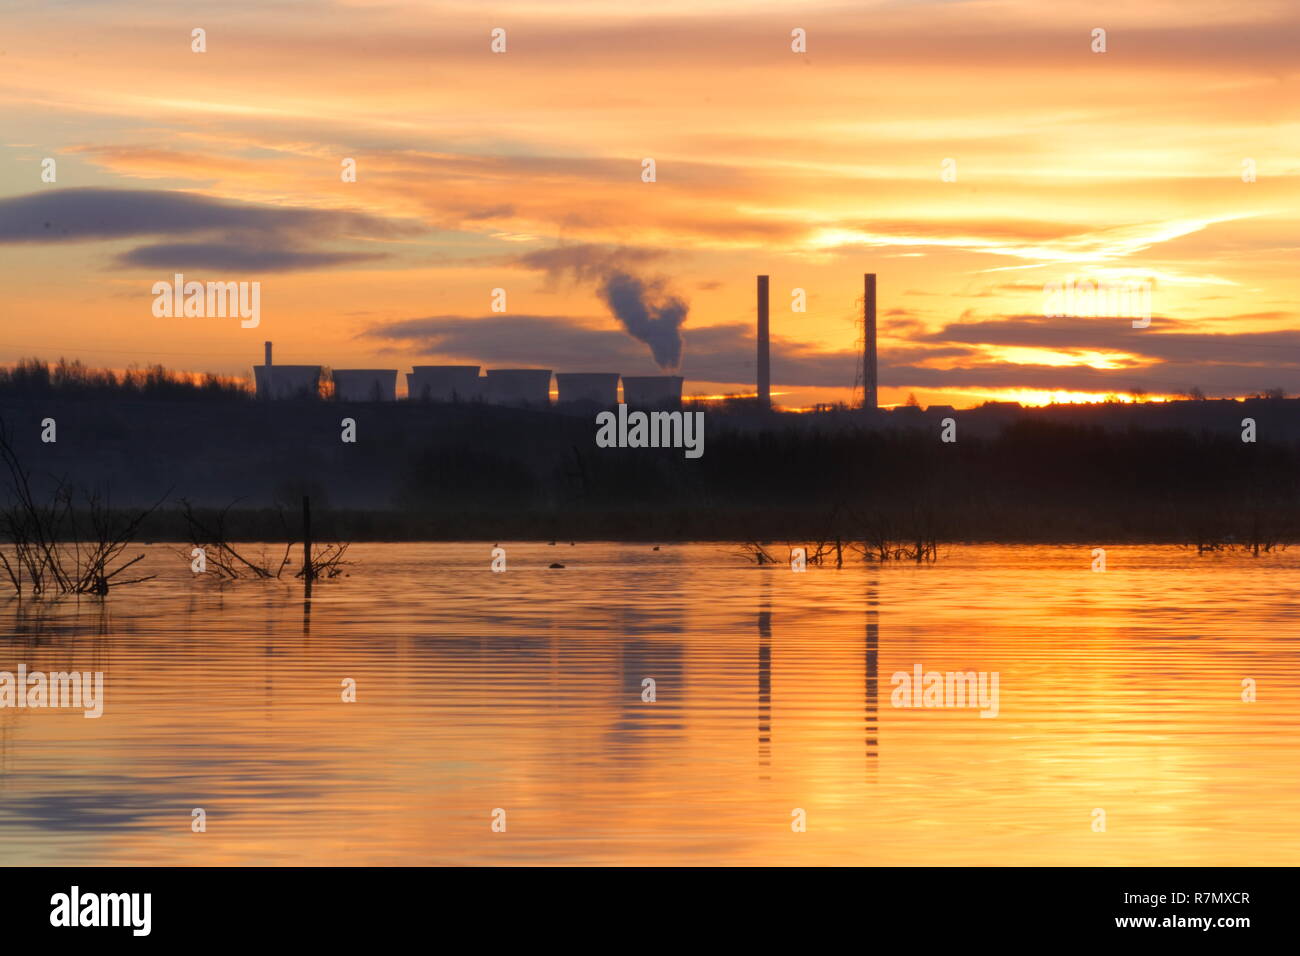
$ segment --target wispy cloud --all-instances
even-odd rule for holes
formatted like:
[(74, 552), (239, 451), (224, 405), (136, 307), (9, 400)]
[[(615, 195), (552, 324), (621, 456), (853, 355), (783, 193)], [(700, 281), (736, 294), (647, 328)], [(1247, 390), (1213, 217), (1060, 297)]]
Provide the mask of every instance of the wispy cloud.
[(278, 272), (321, 268), (384, 258), (384, 253), (369, 251), (328, 251), (317, 248), (322, 241), (390, 240), (419, 233), (418, 226), (351, 211), (268, 206), (220, 201), (201, 195), (179, 192), (83, 188), (44, 192), (0, 200), (0, 243), (78, 243), (152, 237), (212, 237), (202, 241), (174, 241), (143, 244), (118, 256), (115, 261), (123, 267), (164, 268), (208, 267), (241, 271), (256, 270)]

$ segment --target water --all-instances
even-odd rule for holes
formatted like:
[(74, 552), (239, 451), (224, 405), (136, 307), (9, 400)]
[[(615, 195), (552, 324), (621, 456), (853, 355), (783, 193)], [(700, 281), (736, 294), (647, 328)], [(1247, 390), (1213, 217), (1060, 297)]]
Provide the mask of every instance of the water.
[[(722, 545), (509, 545), (506, 574), (488, 571), (491, 544), (354, 545), (352, 576), (318, 584), (308, 604), (300, 584), (243, 582), (217, 587), (170, 546), (147, 546), (147, 565), (159, 578), (108, 597), (0, 605), (0, 669), (104, 671), (105, 713), (98, 721), (71, 710), (0, 709), (0, 864), (840, 863), (845, 864), (1296, 864), (1300, 849), (1300, 669), (1293, 588), (1300, 556), (1200, 556), (1174, 548), (1108, 548), (1106, 573), (1092, 573), (1088, 547), (953, 547), (934, 566), (754, 567)], [(999, 716), (987, 720), (971, 709), (904, 709), (891, 706), (892, 674), (927, 669), (998, 672)], [(191, 832), (192, 809), (205, 809), (207, 832)], [(1257, 701), (1242, 702), (1242, 679), (1257, 681)], [(344, 679), (356, 680), (356, 703), (341, 701)], [(494, 809), (505, 810), (506, 832), (492, 832)], [(641, 700), (645, 677), (656, 681), (654, 703)], [(805, 811), (807, 832), (792, 832), (794, 810)], [(1094, 809), (1105, 810), (1105, 832), (1094, 832)]]

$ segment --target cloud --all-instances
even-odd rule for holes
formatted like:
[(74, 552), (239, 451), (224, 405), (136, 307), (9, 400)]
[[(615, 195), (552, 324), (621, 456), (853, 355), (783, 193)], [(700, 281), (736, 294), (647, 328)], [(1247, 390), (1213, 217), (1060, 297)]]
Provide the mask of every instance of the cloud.
[(531, 270), (545, 272), (550, 280), (555, 281), (568, 277), (575, 281), (590, 283), (598, 282), (613, 271), (626, 270), (666, 257), (665, 251), (645, 248), (583, 243), (533, 251), (510, 259), (511, 264)]
[(253, 246), (236, 242), (208, 242), (146, 245), (122, 254), (116, 261), (123, 266), (169, 270), (194, 269), (208, 269), (238, 272), (285, 272), (317, 269), (384, 259), (388, 255), (381, 253), (313, 252), (263, 246)]
[[(1300, 365), (1300, 331), (1209, 333), (1162, 331), (1161, 327), (1171, 320), (1153, 315), (1150, 329), (1133, 329), (1130, 319), (1096, 318), (1046, 318), (1021, 315), (1005, 319), (951, 324), (937, 331), (915, 337), (930, 342), (1044, 348), (1064, 350), (1095, 350), (1121, 352), (1164, 362), (1200, 363), (1208, 367), (1215, 364), (1268, 365), (1291, 369)], [(1231, 321), (1241, 317), (1226, 317), (1218, 321)]]
[(323, 241), (389, 240), (413, 235), (419, 229), (413, 224), (346, 210), (277, 206), (216, 200), (203, 195), (174, 191), (74, 188), (35, 193), (0, 200), (0, 244), (110, 241), (146, 237), (195, 237), (194, 241), (147, 243), (118, 256), (117, 265), (147, 268), (216, 268), (280, 272), (328, 267), (383, 258), (383, 253), (323, 250), (318, 247)]
[(218, 200), (198, 194), (176, 191), (73, 188), (39, 192), (0, 200), (0, 243), (106, 240), (141, 236), (180, 235), (226, 230), (336, 238), (394, 238), (413, 234), (415, 227), (362, 213), (343, 210), (269, 206)]
[(1213, 395), (1235, 395), (1250, 394), (1272, 387), (1281, 387), (1292, 393), (1300, 388), (1300, 367), (1283, 368), (1246, 365), (1207, 365), (1200, 363), (1169, 363), (1135, 370), (1105, 370), (1082, 366), (1043, 366), (999, 364), (942, 369), (881, 363), (880, 384), (891, 387), (939, 389), (946, 388), (1022, 388), (1031, 390), (1109, 392), (1140, 388), (1150, 393), (1163, 394), (1186, 392), (1196, 385)]
[(644, 366), (646, 361), (640, 348), (620, 331), (598, 327), (595, 320), (543, 315), (494, 315), (483, 316), (442, 315), (401, 320), (376, 325), (362, 333), (363, 337), (388, 340), (414, 349), (421, 354), (509, 367), (551, 367), (559, 370), (602, 371)]
[[(1155, 394), (1186, 391), (1198, 385), (1211, 394), (1247, 394), (1274, 386), (1300, 392), (1300, 365), (1253, 365), (1248, 359), (1264, 360), (1269, 347), (1285, 342), (1300, 345), (1293, 333), (1262, 334), (1254, 356), (1210, 365), (1191, 357), (1140, 368), (1106, 370), (1083, 366), (1024, 365), (989, 359), (973, 346), (949, 345), (882, 350), (879, 369), (881, 386), (900, 388), (1002, 389), (1011, 388), (1105, 392), (1140, 388)], [(613, 371), (631, 375), (648, 372), (646, 357), (630, 338), (615, 330), (600, 328), (597, 319), (539, 315), (493, 316), (444, 315), (402, 320), (373, 326), (362, 336), (391, 342), (395, 353), (429, 355), (498, 367), (547, 367), (557, 371)], [(755, 332), (749, 324), (732, 323), (683, 330), (686, 350), (682, 369), (689, 393), (693, 382), (753, 388), (755, 372)], [(777, 337), (772, 340), (772, 376), (782, 388), (850, 388), (860, 361), (856, 349), (827, 350)], [(1103, 342), (1076, 338), (1071, 344), (1006, 337), (1005, 344), (1035, 344), (1043, 347), (1104, 348)], [(957, 367), (941, 368), (926, 364), (941, 360), (961, 362)], [(969, 335), (973, 343), (984, 340), (980, 335)], [(1150, 330), (1130, 330), (1138, 337)], [(1175, 338), (1172, 333), (1148, 338)]]
[[(1203, 231), (1213, 225), (1251, 217), (1254, 213), (1232, 213), (1201, 217), (1118, 225), (1079, 232), (1063, 232), (1067, 227), (1049, 227), (1027, 230), (1019, 223), (998, 227), (989, 223), (937, 222), (922, 224), (873, 223), (865, 226), (841, 225), (826, 227), (811, 237), (809, 244), (827, 251), (851, 253), (862, 247), (939, 247), (969, 252), (1011, 257), (1043, 263), (1104, 263), (1144, 252), (1155, 246)], [(1012, 266), (984, 270), (991, 272), (1020, 267)]]

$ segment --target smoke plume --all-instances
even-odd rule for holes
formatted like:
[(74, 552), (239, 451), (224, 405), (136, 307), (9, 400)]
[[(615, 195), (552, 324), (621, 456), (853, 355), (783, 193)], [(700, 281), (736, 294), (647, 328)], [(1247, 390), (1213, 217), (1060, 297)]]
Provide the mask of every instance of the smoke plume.
[(581, 244), (531, 252), (516, 258), (514, 264), (546, 272), (552, 281), (567, 275), (577, 282), (594, 284), (598, 295), (629, 334), (649, 347), (655, 362), (661, 369), (674, 371), (681, 366), (683, 348), (681, 329), (689, 309), (688, 302), (667, 292), (667, 281), (663, 278), (643, 278), (636, 273), (650, 261), (665, 256), (661, 251), (627, 247), (611, 247), (592, 244)]
[(689, 305), (680, 298), (666, 293), (663, 280), (645, 280), (621, 270), (616, 270), (604, 275), (597, 292), (630, 335), (648, 345), (656, 364), (663, 370), (675, 370), (681, 365), (683, 345), (681, 327), (688, 313)]

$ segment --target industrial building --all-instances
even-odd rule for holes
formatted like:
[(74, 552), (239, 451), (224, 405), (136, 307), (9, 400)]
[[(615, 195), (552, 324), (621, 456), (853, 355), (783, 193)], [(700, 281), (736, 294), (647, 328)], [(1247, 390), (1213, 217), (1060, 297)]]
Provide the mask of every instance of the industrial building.
[(332, 374), (334, 385), (334, 396), (336, 400), (349, 402), (396, 401), (396, 381), (398, 373), (396, 369), (335, 369)]
[[(408, 400), (442, 402), (477, 401), (510, 406), (544, 408), (550, 405), (551, 369), (489, 369), (480, 377), (480, 365), (415, 366), (406, 376)], [(267, 341), (265, 365), (253, 367), (258, 397), (282, 399), (317, 395), (322, 366), (281, 366), (271, 364), (271, 343)], [(556, 373), (558, 404), (569, 406), (588, 404), (607, 409), (619, 403), (619, 372)], [(876, 310), (876, 274), (864, 273), (862, 324), (862, 409), (875, 412), (879, 410)], [(350, 369), (334, 371), (335, 397), (342, 401), (395, 401), (397, 370)], [(668, 408), (681, 406), (684, 378), (676, 375), (622, 376), (622, 401), (633, 408)], [(769, 288), (769, 276), (760, 274), (757, 278), (756, 385), (758, 407), (764, 411), (772, 409)]]
[[(862, 409), (872, 411), (878, 410), (878, 376), (876, 298), (876, 274), (867, 272), (864, 276), (862, 381), (863, 387)], [(756, 326), (756, 389), (759, 408), (766, 411), (771, 409), (770, 330), (769, 297), (769, 275), (757, 275)], [(624, 390), (627, 395), (627, 379), (624, 379)]]
[(605, 408), (612, 407), (618, 404), (618, 394), (620, 375), (616, 373), (555, 373), (558, 391), (558, 403), (563, 404), (582, 403), (595, 405)]
[(471, 401), (480, 398), (482, 393), (479, 365), (469, 366), (413, 366), (412, 372), (406, 375), (408, 400), (444, 402)]
[(272, 365), (272, 342), (265, 342), (265, 364), (253, 367), (257, 398), (283, 400), (298, 398), (314, 398), (318, 396), (322, 367), (318, 365)]
[(766, 411), (771, 410), (770, 378), (770, 337), (769, 314), (769, 276), (760, 274), (757, 278), (756, 383), (758, 403), (761, 410)]
[(666, 408), (680, 405), (684, 377), (667, 375), (668, 376), (624, 376), (623, 381), (623, 401), (631, 408)]
[(528, 407), (545, 407), (550, 405), (550, 385), (552, 372), (548, 369), (489, 369), (484, 380), (484, 397), (489, 403)]
[(878, 411), (878, 379), (876, 301), (876, 273), (864, 274), (863, 335), (864, 346), (863, 363), (863, 410)]

